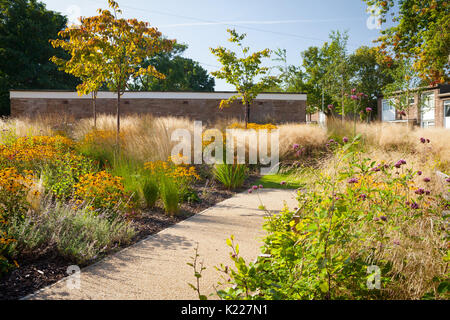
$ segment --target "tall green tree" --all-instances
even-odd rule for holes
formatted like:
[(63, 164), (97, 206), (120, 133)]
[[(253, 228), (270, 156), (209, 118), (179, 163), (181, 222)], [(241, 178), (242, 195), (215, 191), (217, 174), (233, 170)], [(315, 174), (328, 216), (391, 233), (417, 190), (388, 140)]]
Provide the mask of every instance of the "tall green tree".
[[(393, 80), (384, 86), (382, 92), (384, 99), (389, 100), (391, 105), (398, 111), (403, 112), (407, 115), (407, 112), (411, 105), (411, 99), (413, 99), (416, 93), (419, 93), (425, 89), (423, 81), (419, 76), (418, 72), (413, 67), (413, 62), (409, 60), (404, 59), (396, 62), (396, 67), (385, 70), (386, 74)], [(416, 105), (420, 108), (423, 107), (423, 102), (420, 98)]]
[(9, 90), (14, 89), (62, 89), (73, 90), (79, 82), (76, 78), (58, 70), (57, 66), (48, 60), (53, 56), (68, 57), (63, 50), (53, 48), (48, 40), (57, 37), (58, 32), (66, 27), (67, 19), (62, 15), (46, 9), (46, 5), (35, 0), (0, 0), (0, 114), (9, 114)]
[(387, 22), (387, 16), (391, 13), (394, 26), (381, 31), (381, 35), (378, 40), (380, 44), (379, 48), (388, 58), (392, 56), (395, 60), (412, 59), (414, 68), (421, 78), (431, 83), (441, 83), (450, 81), (450, 2), (447, 0), (363, 0), (370, 6), (376, 6), (380, 12), (382, 23)]
[(199, 63), (191, 59), (183, 57), (182, 55), (188, 47), (184, 44), (175, 43), (171, 52), (161, 52), (152, 57), (145, 59), (142, 65), (143, 69), (151, 65), (165, 75), (165, 79), (160, 79), (156, 77), (148, 75), (138, 76), (130, 85), (130, 89), (138, 91), (194, 91), (209, 92), (214, 91), (215, 81)]
[(66, 60), (55, 56), (51, 58), (51, 61), (58, 65), (59, 69), (64, 71), (78, 78), (82, 81), (76, 88), (79, 95), (84, 95), (91, 94), (93, 105), (94, 127), (95, 129), (97, 120), (96, 103), (97, 94), (101, 87), (105, 84), (108, 74), (102, 51), (103, 44), (97, 29), (97, 25), (94, 19), (89, 19), (80, 18), (80, 25), (71, 26), (59, 32), (59, 35), (62, 39), (51, 40), (51, 44), (56, 48), (60, 47), (70, 54), (70, 59)]
[[(130, 81), (133, 78), (145, 75), (149, 75), (161, 78), (165, 78), (164, 74), (160, 73), (154, 66), (150, 65), (146, 68), (141, 67), (144, 59), (151, 57), (163, 51), (170, 51), (175, 41), (163, 38), (161, 33), (155, 27), (150, 27), (148, 22), (139, 21), (136, 19), (129, 19), (119, 18), (118, 15), (122, 13), (117, 3), (112, 0), (108, 0), (109, 6), (112, 11), (108, 10), (98, 9), (98, 15), (90, 17), (84, 18), (85, 23), (93, 28), (88, 31), (96, 36), (92, 37), (94, 42), (94, 46), (99, 53), (96, 57), (101, 57), (101, 60), (93, 59), (91, 63), (102, 64), (94, 68), (102, 70), (102, 75), (109, 89), (117, 95), (116, 112), (117, 121), (116, 140), (117, 146), (119, 146), (120, 123), (121, 107), (121, 97), (129, 87)], [(89, 50), (84, 53), (84, 55), (91, 55)]]
[(358, 48), (355, 52), (350, 55), (349, 60), (350, 67), (352, 70), (352, 87), (357, 89), (358, 92), (365, 93), (368, 97), (361, 101), (361, 108), (365, 109), (369, 107), (376, 113), (378, 97), (383, 94), (383, 89), (394, 81), (392, 73), (397, 67), (397, 64), (388, 67), (383, 61), (381, 56), (376, 48), (372, 47), (363, 46)]
[(280, 80), (274, 76), (269, 76), (269, 68), (261, 66), (263, 58), (270, 58), (271, 50), (267, 49), (249, 54), (250, 48), (244, 46), (242, 42), (245, 38), (246, 34), (239, 35), (235, 30), (227, 29), (230, 36), (229, 41), (236, 44), (240, 50), (242, 57), (238, 57), (236, 53), (223, 47), (214, 48), (210, 48), (211, 52), (216, 56), (223, 67), (219, 70), (211, 73), (215, 77), (226, 80), (227, 82), (235, 87), (238, 93), (226, 100), (222, 100), (220, 104), (220, 108), (226, 107), (234, 101), (240, 100), (244, 106), (244, 119), (246, 129), (250, 115), (250, 107), (257, 95), (265, 90), (275, 86)]

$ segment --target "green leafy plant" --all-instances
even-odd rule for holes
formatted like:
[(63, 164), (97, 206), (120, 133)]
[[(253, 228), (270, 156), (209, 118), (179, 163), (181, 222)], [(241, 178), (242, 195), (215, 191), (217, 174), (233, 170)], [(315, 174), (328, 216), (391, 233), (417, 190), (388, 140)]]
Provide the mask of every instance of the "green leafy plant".
[(50, 192), (59, 199), (67, 199), (73, 195), (74, 187), (79, 181), (80, 177), (87, 174), (93, 170), (93, 166), (92, 161), (82, 156), (67, 153), (61, 157), (49, 162), (42, 164), (41, 175), (46, 192)]
[(238, 164), (234, 165), (228, 164), (216, 164), (214, 167), (213, 172), (215, 179), (222, 183), (227, 189), (235, 189), (241, 187), (244, 183), (247, 176), (247, 169), (245, 165)]
[[(446, 299), (445, 286), (442, 281), (434, 281), (435, 278), (448, 279), (446, 268), (449, 252), (445, 239), (444, 221), (441, 216), (442, 202), (433, 200), (439, 197), (426, 188), (430, 178), (418, 178), (422, 173), (411, 170), (403, 159), (395, 163), (377, 163), (369, 158), (362, 156), (358, 146), (359, 136), (344, 145), (333, 144), (335, 159), (332, 170), (320, 172), (314, 185), (310, 185), (307, 191), (298, 193), (298, 209), (292, 211), (286, 208), (280, 213), (267, 219), (264, 228), (267, 233), (261, 255), (253, 262), (245, 262), (233, 237), (226, 242), (232, 250), (230, 254), (235, 268), (221, 265), (220, 268), (227, 280), (228, 288), (218, 291), (219, 296), (224, 299), (418, 299), (433, 291), (435, 299)], [(379, 269), (379, 287), (370, 287), (375, 275), (369, 272), (369, 266)]]
[(177, 183), (174, 179), (170, 177), (165, 176), (160, 179), (160, 186), (159, 190), (161, 199), (164, 205), (164, 208), (167, 214), (174, 215), (179, 212), (179, 206), (180, 200)]
[(43, 252), (50, 249), (55, 248), (60, 255), (76, 263), (83, 264), (95, 259), (104, 253), (121, 244), (129, 243), (136, 233), (129, 222), (109, 211), (103, 211), (98, 215), (92, 215), (89, 206), (77, 207), (72, 204), (56, 203), (46, 200), (40, 214), (26, 216), (22, 222), (14, 218), (8, 227), (9, 233), (17, 239), (8, 245), (8, 255), (19, 260), (22, 256), (30, 255), (38, 251)]
[(150, 177), (148, 178), (144, 178), (141, 183), (142, 193), (146, 203), (147, 208), (148, 207), (154, 207), (155, 204), (158, 199), (159, 195), (159, 190), (158, 185), (156, 180)]

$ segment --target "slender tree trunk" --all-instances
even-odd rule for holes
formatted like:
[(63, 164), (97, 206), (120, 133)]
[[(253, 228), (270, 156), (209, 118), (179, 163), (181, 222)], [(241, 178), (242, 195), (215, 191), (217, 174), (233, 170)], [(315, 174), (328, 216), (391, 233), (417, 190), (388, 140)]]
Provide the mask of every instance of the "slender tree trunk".
[(345, 111), (344, 94), (344, 87), (342, 82), (341, 93), (341, 99), (342, 103), (341, 101), (342, 115), (342, 122), (346, 121), (345, 120)]
[(246, 102), (245, 105), (244, 111), (244, 115), (245, 129), (249, 128), (248, 127), (248, 123), (250, 118), (250, 106), (249, 102)]
[(119, 149), (120, 135), (120, 87), (117, 92), (117, 107), (116, 111), (117, 117), (117, 125), (116, 140), (116, 144), (118, 149)]
[(97, 125), (97, 118), (96, 105), (96, 101), (97, 93), (95, 92), (96, 93), (92, 93), (93, 104), (93, 108), (94, 124), (94, 129), (96, 129)]

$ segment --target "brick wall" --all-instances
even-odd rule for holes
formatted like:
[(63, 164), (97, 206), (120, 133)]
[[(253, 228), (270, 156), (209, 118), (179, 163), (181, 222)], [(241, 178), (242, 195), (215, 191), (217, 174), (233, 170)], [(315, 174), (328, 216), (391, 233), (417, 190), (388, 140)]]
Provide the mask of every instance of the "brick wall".
[[(244, 109), (243, 104), (235, 103), (230, 107), (219, 110), (220, 99), (137, 99), (131, 99), (123, 98), (121, 104), (122, 115), (141, 114), (149, 113), (155, 116), (167, 116), (186, 117), (207, 122), (225, 118), (232, 118), (243, 119)], [(91, 99), (71, 98), (22, 98), (11, 96), (11, 117), (34, 117), (38, 115), (66, 115), (76, 119), (92, 117), (93, 109)], [(257, 99), (251, 107), (250, 122), (265, 123), (306, 122), (306, 100)], [(97, 114), (116, 114), (116, 100), (107, 98), (97, 99)]]

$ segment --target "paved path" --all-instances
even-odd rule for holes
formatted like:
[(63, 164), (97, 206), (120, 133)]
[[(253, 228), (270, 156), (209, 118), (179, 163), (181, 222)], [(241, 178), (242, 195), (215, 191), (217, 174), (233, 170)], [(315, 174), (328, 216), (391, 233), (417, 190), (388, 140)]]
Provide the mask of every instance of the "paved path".
[[(194, 216), (143, 240), (95, 264), (81, 270), (81, 289), (68, 289), (66, 278), (49, 287), (43, 289), (26, 298), (33, 299), (147, 299), (154, 300), (197, 299), (195, 292), (188, 286), (188, 282), (195, 283), (192, 268), (186, 264), (194, 254), (196, 243), (198, 243), (200, 258), (207, 268), (203, 273), (201, 284), (202, 293), (208, 295), (214, 292), (213, 286), (220, 280), (220, 275), (214, 267), (222, 263), (231, 265), (226, 240), (232, 233), (240, 247), (241, 254), (244, 258), (254, 260), (258, 254), (263, 234), (262, 227), (264, 212), (257, 209), (261, 203), (257, 194), (240, 193)], [(285, 201), (291, 209), (296, 205), (294, 190), (285, 190), (265, 189), (260, 191), (260, 197), (268, 210), (281, 210)]]

